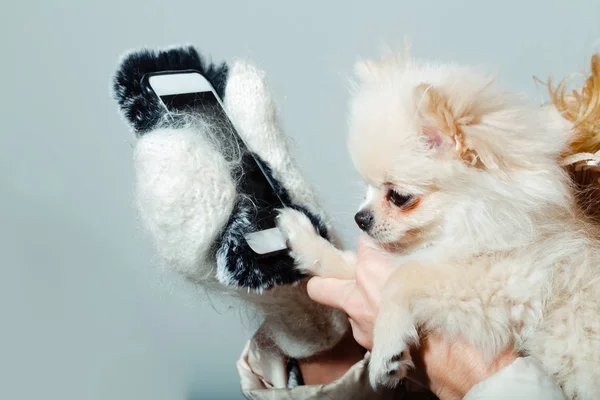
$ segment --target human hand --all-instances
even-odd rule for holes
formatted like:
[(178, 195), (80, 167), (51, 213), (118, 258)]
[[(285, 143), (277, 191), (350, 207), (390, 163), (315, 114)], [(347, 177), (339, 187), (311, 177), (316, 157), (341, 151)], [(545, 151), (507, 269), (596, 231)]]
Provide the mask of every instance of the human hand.
[[(308, 284), (308, 294), (313, 300), (325, 305), (343, 310), (349, 317), (355, 340), (366, 349), (373, 349), (373, 331), (375, 320), (378, 315), (382, 289), (396, 268), (402, 268), (389, 255), (377, 248), (369, 238), (361, 237), (358, 243), (356, 280), (342, 280), (331, 278), (312, 277)], [(493, 361), (486, 360), (478, 350), (463, 341), (448, 341), (438, 334), (423, 336), (419, 348), (412, 350), (411, 354), (415, 369), (410, 371), (408, 378), (427, 387), (442, 400), (453, 400), (462, 399), (473, 386), (513, 362), (519, 356), (512, 348), (500, 354)]]
[(305, 360), (299, 360), (302, 373), (306, 384), (318, 384), (330, 382), (340, 377), (355, 363), (362, 359), (364, 351), (357, 350), (358, 344), (366, 349), (372, 349), (372, 335), (374, 323), (379, 307), (379, 302), (381, 289), (393, 271), (390, 260), (374, 247), (367, 238), (362, 237), (359, 242), (358, 249), (358, 266), (355, 280), (344, 280), (313, 277), (308, 283), (308, 293), (314, 301), (345, 311), (350, 317), (354, 339), (350, 336), (344, 338), (334, 349)]
[(372, 349), (373, 343), (373, 328), (379, 309), (381, 290), (397, 266), (397, 262), (392, 259), (390, 255), (381, 250), (366, 236), (361, 236), (358, 244), (356, 273), (355, 280), (343, 280), (331, 278), (314, 277), (309, 280), (307, 288), (308, 294), (313, 300), (324, 305), (343, 310), (348, 315), (355, 340), (366, 349)]
[(511, 348), (506, 350), (498, 355), (492, 360), (488, 360), (475, 348), (464, 341), (458, 340), (448, 341), (439, 333), (422, 337), (419, 348), (411, 351), (412, 360), (415, 365), (415, 369), (410, 371), (408, 378), (412, 381), (427, 387), (441, 400), (461, 400), (473, 386), (491, 376), (503, 368), (509, 365), (518, 358), (517, 352)]

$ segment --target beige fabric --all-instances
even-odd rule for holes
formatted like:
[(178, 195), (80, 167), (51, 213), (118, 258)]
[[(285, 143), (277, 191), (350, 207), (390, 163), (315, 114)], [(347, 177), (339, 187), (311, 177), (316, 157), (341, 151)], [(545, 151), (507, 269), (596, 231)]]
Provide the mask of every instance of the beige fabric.
[(237, 365), (241, 381), (241, 388), (244, 395), (247, 399), (255, 400), (280, 399), (286, 400), (323, 399), (381, 400), (399, 399), (404, 400), (420, 398), (424, 397), (413, 395), (408, 396), (404, 395), (405, 389), (401, 388), (394, 390), (383, 390), (376, 393), (372, 390), (368, 380), (368, 374), (367, 365), (370, 353), (366, 354), (364, 359), (352, 366), (345, 375), (330, 384), (322, 385), (303, 385), (291, 389), (287, 388), (286, 358), (277, 348), (269, 343), (259, 342), (254, 337), (245, 347)]
[[(413, 385), (406, 388), (400, 388), (395, 391), (387, 390), (375, 393), (368, 382), (368, 372), (367, 368), (369, 353), (360, 361), (351, 367), (344, 376), (328, 385), (306, 385), (288, 389), (287, 384), (288, 379), (284, 354), (271, 343), (258, 341), (256, 335), (245, 347), (237, 365), (241, 381), (242, 394), (249, 400), (294, 400), (317, 399), (388, 400), (394, 399), (407, 400), (422, 400), (437, 399), (431, 394)], [(517, 360), (491, 377), (474, 386), (463, 400), (527, 399), (532, 400), (552, 400), (564, 399), (562, 391), (552, 383), (539, 362), (529, 356)]]
[(401, 399), (400, 393), (397, 394), (389, 390), (381, 393), (374, 393), (369, 384), (366, 372), (366, 358), (356, 364), (342, 377), (336, 381), (326, 385), (305, 385), (290, 389), (287, 388), (287, 376), (284, 356), (275, 349), (269, 349), (263, 351), (251, 340), (246, 346), (242, 355), (237, 364), (238, 370), (240, 375), (242, 392), (247, 399), (257, 400), (270, 399), (286, 399), (295, 400), (328, 398), (329, 399), (383, 400), (394, 399)]
[(285, 357), (276, 347), (261, 352), (256, 341), (249, 341), (245, 347), (241, 357), (237, 362), (237, 366), (241, 381), (241, 388), (243, 392), (266, 389), (286, 388), (288, 378), (286, 370)]

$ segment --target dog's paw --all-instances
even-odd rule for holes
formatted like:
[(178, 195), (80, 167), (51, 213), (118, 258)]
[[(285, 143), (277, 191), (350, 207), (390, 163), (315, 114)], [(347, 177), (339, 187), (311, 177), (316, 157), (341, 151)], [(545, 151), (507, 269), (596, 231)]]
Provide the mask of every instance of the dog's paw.
[(307, 273), (313, 272), (313, 270), (318, 261), (318, 256), (317, 254), (320, 243), (323, 239), (318, 233), (308, 217), (302, 212), (290, 208), (286, 208), (279, 211), (277, 219), (277, 224), (287, 241), (291, 256), (295, 259), (297, 268), (302, 272)]
[(408, 346), (396, 343), (390, 343), (380, 346), (374, 345), (369, 362), (369, 378), (371, 386), (376, 389), (382, 386), (393, 388), (396, 387), (407, 374), (409, 369), (415, 368), (411, 358)]

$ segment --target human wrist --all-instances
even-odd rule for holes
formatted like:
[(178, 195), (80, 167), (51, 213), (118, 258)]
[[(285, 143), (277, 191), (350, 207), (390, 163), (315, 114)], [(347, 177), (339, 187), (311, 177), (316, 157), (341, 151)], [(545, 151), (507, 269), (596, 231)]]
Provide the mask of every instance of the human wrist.
[(416, 368), (411, 374), (410, 379), (415, 382), (427, 387), (441, 400), (461, 400), (474, 386), (490, 377), (517, 359), (519, 355), (512, 349), (508, 349), (499, 354), (491, 361), (485, 357), (475, 348), (467, 342), (459, 340), (448, 341), (439, 335), (429, 335), (422, 338), (421, 346), (412, 352), (413, 360)]
[(498, 355), (490, 364), (478, 356), (476, 360), (471, 356), (469, 360), (469, 364), (471, 367), (465, 375), (463, 380), (460, 381), (454, 388), (454, 396), (444, 398), (440, 397), (441, 400), (463, 399), (472, 388), (479, 383), (484, 381), (511, 364), (518, 358), (518, 353), (512, 349), (508, 349)]

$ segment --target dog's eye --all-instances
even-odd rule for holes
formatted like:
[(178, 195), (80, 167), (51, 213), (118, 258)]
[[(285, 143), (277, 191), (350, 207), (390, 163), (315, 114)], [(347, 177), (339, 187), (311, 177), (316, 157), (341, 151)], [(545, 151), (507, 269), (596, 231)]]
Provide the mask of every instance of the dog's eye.
[(409, 202), (411, 201), (412, 197), (413, 196), (399, 193), (392, 189), (390, 189), (389, 191), (388, 189), (387, 197), (389, 201), (393, 204), (398, 207), (401, 207), (405, 205)]

